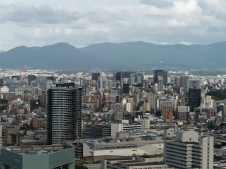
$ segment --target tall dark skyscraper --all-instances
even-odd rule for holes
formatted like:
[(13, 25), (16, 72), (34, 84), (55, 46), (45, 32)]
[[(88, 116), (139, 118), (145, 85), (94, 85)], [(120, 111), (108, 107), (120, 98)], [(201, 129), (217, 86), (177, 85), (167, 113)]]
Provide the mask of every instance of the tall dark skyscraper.
[(0, 87), (2, 87), (4, 83), (3, 79), (0, 79)]
[(154, 85), (156, 83), (158, 83), (158, 77), (161, 76), (163, 77), (163, 84), (167, 84), (167, 82), (168, 72), (164, 70), (154, 70), (153, 73), (153, 81)]
[(36, 80), (37, 77), (34, 75), (28, 75), (28, 84), (31, 85), (31, 82), (35, 80)]
[(194, 112), (194, 108), (198, 108), (200, 106), (201, 102), (201, 89), (191, 88), (188, 90), (188, 106), (190, 106), (190, 111), (193, 112)]
[(100, 73), (92, 73), (92, 80), (93, 80), (97, 81), (100, 76)]
[(129, 84), (123, 84), (123, 94), (129, 94), (130, 89), (129, 88)]
[(134, 72), (117, 72), (116, 75), (116, 80), (120, 80), (119, 81), (123, 78), (130, 78), (132, 73)]
[(56, 87), (53, 87), (47, 91), (47, 114), (48, 118), (47, 125), (47, 137), (48, 144), (61, 144), (62, 141), (67, 140), (75, 140), (82, 137), (81, 136), (82, 120), (81, 116), (82, 112), (82, 87), (77, 87), (76, 88), (74, 84), (66, 83), (68, 84), (57, 84)]

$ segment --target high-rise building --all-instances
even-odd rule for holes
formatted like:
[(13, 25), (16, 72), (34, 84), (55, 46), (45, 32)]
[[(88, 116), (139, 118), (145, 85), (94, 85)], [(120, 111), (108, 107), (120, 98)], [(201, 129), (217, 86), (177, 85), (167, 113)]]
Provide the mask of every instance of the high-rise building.
[(53, 86), (53, 81), (51, 80), (44, 80), (41, 82), (42, 86), (41, 89), (43, 90), (47, 90)]
[(38, 87), (34, 87), (32, 92), (34, 96), (40, 96), (42, 92), (41, 88)]
[(189, 90), (191, 88), (201, 89), (201, 80), (199, 79), (188, 79), (187, 82), (187, 90)]
[(183, 76), (180, 76), (180, 87), (187, 87), (189, 76), (185, 75), (181, 75)]
[(156, 83), (158, 83), (158, 76), (162, 76), (163, 78), (163, 84), (166, 84), (167, 82), (167, 78), (168, 72), (164, 70), (154, 70), (153, 73), (153, 81), (154, 85)]
[(51, 81), (55, 82), (55, 77), (54, 76), (50, 76), (45, 78), (48, 80), (53, 80)]
[(177, 119), (181, 120), (185, 120), (188, 121), (189, 120), (189, 116), (190, 108), (189, 106), (178, 106), (177, 117)]
[(161, 116), (165, 119), (167, 119), (168, 115), (168, 113), (173, 112), (173, 101), (165, 100), (161, 101), (163, 100), (160, 100), (160, 107), (159, 107), (161, 112)]
[(190, 88), (188, 91), (188, 106), (190, 106), (190, 111), (193, 112), (194, 112), (194, 109), (200, 106), (201, 102), (201, 89)]
[(226, 121), (226, 105), (222, 104), (218, 104), (220, 105), (217, 105), (217, 113), (221, 112), (222, 116), (223, 119), (221, 120)]
[[(183, 169), (188, 169), (192, 168), (199, 169), (213, 169), (213, 137), (211, 136), (199, 136), (197, 132), (192, 131), (189, 131), (185, 132), (177, 132), (176, 137), (174, 140), (166, 140), (165, 138), (164, 150), (164, 162), (170, 166), (171, 167)], [(165, 137), (166, 137), (166, 131), (165, 133)]]
[(0, 86), (1, 88), (4, 84), (4, 80), (2, 79), (0, 79)]
[(41, 105), (41, 103), (39, 99), (37, 100), (30, 100), (30, 110), (31, 112), (36, 109), (38, 109)]
[(135, 74), (135, 83), (138, 84), (142, 84), (144, 79), (144, 75), (142, 73), (139, 73)]
[(163, 77), (162, 76), (158, 76), (158, 91), (163, 91)]
[(97, 81), (100, 76), (100, 73), (96, 72), (97, 73), (92, 73), (92, 80), (93, 80)]
[(117, 72), (116, 75), (116, 80), (120, 80), (119, 81), (123, 79), (121, 78), (130, 78), (132, 73), (134, 72)]
[(152, 115), (153, 114), (156, 112), (157, 106), (157, 100), (156, 102), (158, 95), (157, 94), (151, 93), (147, 95), (147, 102), (150, 103), (151, 111)]
[(176, 76), (174, 80), (175, 87), (176, 86), (180, 86), (180, 76)]
[(129, 88), (129, 84), (123, 84), (123, 94), (129, 94), (130, 89)]
[(28, 84), (30, 85), (32, 81), (36, 80), (37, 77), (34, 75), (28, 75)]
[(82, 134), (82, 119), (81, 115), (82, 103), (82, 87), (75, 87), (75, 84), (71, 83), (68, 83), (64, 84), (58, 84), (54, 87), (50, 88), (47, 93), (47, 113), (48, 119), (47, 123), (48, 139), (47, 138), (48, 144), (60, 144), (64, 140), (75, 140), (81, 138)]
[(135, 73), (131, 73), (130, 76), (130, 85), (134, 85), (135, 83)]

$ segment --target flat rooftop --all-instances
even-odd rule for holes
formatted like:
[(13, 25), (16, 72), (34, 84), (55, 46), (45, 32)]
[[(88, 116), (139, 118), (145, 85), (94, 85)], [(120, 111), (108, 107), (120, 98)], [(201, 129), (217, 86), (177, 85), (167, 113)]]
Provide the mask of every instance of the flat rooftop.
[(24, 146), (16, 147), (18, 146), (5, 147), (4, 149), (20, 154), (47, 154), (63, 150), (64, 149), (70, 148), (73, 146), (66, 145), (68, 146), (64, 145), (42, 145), (38, 146), (40, 145), (37, 145), (33, 146)]
[(126, 162), (124, 163), (128, 166), (142, 166), (155, 165), (166, 165), (164, 163), (150, 162), (145, 162), (135, 161), (132, 163), (127, 164)]
[(153, 144), (157, 144), (164, 143), (164, 140), (133, 140), (122, 142), (116, 142), (118, 141), (112, 142), (98, 142), (98, 140), (87, 140), (83, 142), (96, 145), (138, 145)]

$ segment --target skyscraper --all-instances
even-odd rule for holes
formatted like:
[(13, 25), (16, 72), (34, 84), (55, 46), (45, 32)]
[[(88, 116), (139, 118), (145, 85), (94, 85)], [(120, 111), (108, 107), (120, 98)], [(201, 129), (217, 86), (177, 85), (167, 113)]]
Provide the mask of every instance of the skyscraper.
[(158, 76), (158, 91), (163, 91), (163, 77), (162, 76)]
[(100, 76), (100, 73), (96, 72), (94, 73), (92, 73), (92, 80), (93, 80), (97, 81)]
[(48, 144), (60, 144), (64, 140), (75, 140), (82, 137), (81, 136), (82, 121), (81, 117), (82, 97), (82, 87), (77, 87), (72, 83), (69, 83), (65, 84), (58, 84), (54, 87), (50, 88), (47, 93), (47, 114), (48, 118), (47, 125), (47, 132), (48, 136), (47, 140)]
[(37, 77), (34, 75), (28, 75), (28, 84), (31, 85), (31, 82), (35, 80), (36, 80)]
[(199, 79), (188, 79), (187, 82), (187, 90), (189, 90), (191, 88), (201, 89), (201, 80)]
[(158, 76), (162, 76), (163, 78), (163, 84), (166, 84), (167, 82), (167, 76), (168, 72), (164, 70), (154, 70), (153, 73), (153, 81), (154, 85), (156, 83), (158, 83)]
[(1, 88), (4, 84), (4, 83), (3, 79), (0, 79), (0, 86)]
[(201, 89), (191, 88), (188, 90), (188, 106), (190, 106), (190, 111), (193, 112), (194, 112), (194, 108), (196, 108), (200, 106), (201, 102)]
[(185, 75), (181, 75), (183, 76), (180, 76), (180, 87), (187, 87), (189, 76)]

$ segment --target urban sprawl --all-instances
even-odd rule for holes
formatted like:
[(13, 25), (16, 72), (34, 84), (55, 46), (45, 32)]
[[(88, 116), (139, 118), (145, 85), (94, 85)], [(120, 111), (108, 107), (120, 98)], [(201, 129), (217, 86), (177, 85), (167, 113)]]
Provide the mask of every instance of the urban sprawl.
[(0, 123), (1, 169), (8, 169), (128, 169), (214, 169), (221, 169), (226, 168), (226, 75), (211, 76), (205, 75), (193, 75), (189, 72), (181, 71), (154, 70), (150, 74), (141, 72), (137, 69), (133, 71), (120, 71), (113, 73), (102, 71), (88, 72), (83, 71), (65, 74), (54, 71), (36, 70), (30, 70), (25, 66), (24, 71), (6, 70), (0, 70)]

